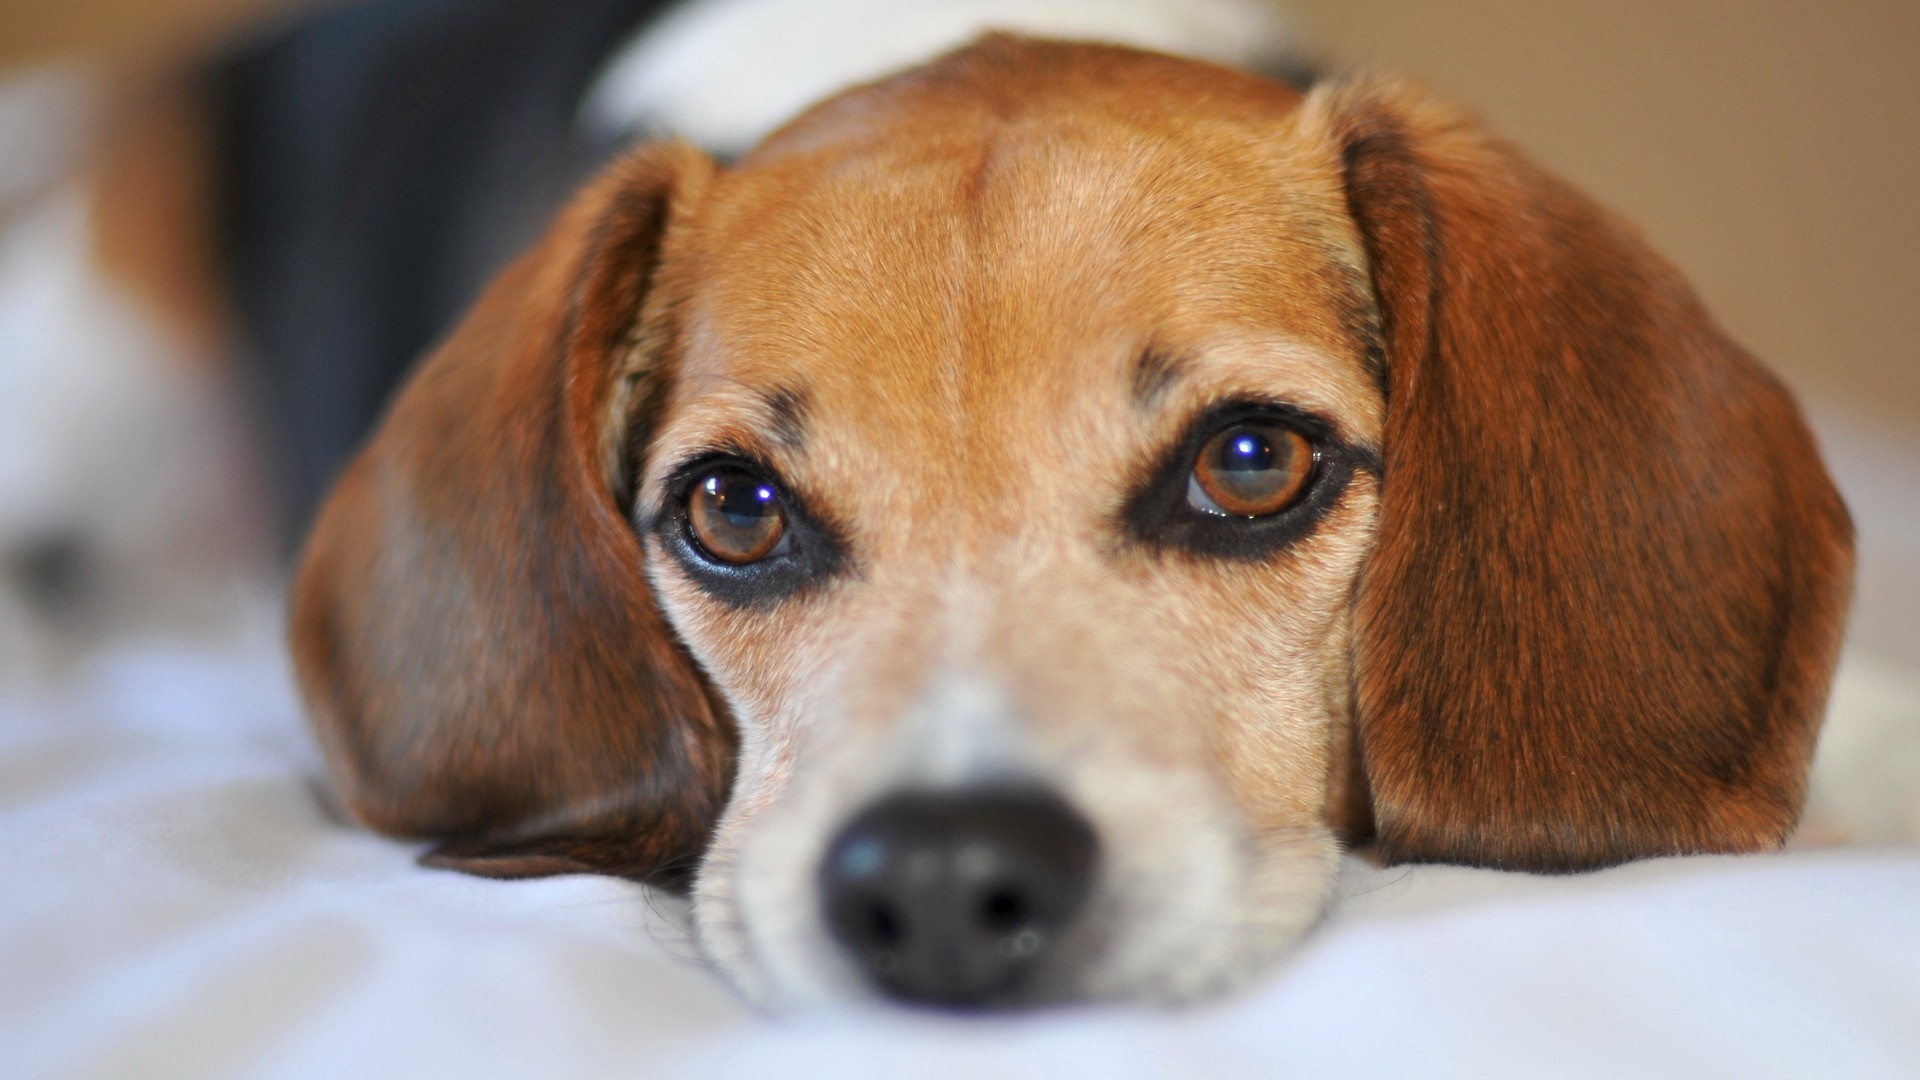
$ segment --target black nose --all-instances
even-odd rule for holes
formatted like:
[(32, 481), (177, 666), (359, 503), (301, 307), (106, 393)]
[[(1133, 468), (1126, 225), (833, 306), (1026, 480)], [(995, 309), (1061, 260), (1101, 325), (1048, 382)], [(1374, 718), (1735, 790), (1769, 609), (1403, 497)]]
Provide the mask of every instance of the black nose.
[(832, 842), (820, 873), (826, 920), (833, 934), (879, 988), (900, 999), (952, 1006), (987, 1006), (1011, 1002), (1078, 913), (1089, 892), (1098, 850), (1091, 825), (1056, 795), (1032, 789), (991, 789), (948, 793), (920, 792), (890, 796), (859, 813)]

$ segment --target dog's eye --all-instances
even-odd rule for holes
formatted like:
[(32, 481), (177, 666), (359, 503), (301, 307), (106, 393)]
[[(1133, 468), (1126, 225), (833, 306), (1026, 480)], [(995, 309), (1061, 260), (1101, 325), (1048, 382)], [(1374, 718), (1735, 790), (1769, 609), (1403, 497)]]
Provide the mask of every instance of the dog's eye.
[(1201, 447), (1190, 474), (1186, 496), (1188, 504), (1197, 511), (1224, 517), (1259, 518), (1277, 513), (1296, 503), (1307, 489), (1314, 470), (1316, 454), (1307, 437), (1291, 427), (1274, 421), (1236, 423), (1211, 436)]
[(779, 488), (744, 469), (731, 465), (712, 468), (697, 477), (688, 492), (687, 518), (692, 537), (699, 549), (715, 560), (732, 565), (752, 564), (783, 552), (788, 545), (786, 517)]
[(1289, 403), (1242, 399), (1228, 400), (1196, 417), (1123, 503), (1120, 524), (1134, 539), (1154, 547), (1213, 557), (1264, 560), (1312, 533), (1325, 513), (1338, 504), (1356, 468), (1380, 476), (1381, 469), (1376, 451), (1344, 441), (1329, 420)]
[(733, 447), (711, 448), (685, 462), (664, 479), (665, 495), (656, 511), (634, 523), (658, 544), (657, 552), (672, 559), (696, 586), (718, 601), (738, 609), (764, 608), (826, 583), (851, 569), (849, 544), (844, 527), (820, 509), (824, 504), (778, 478), (775, 470)]

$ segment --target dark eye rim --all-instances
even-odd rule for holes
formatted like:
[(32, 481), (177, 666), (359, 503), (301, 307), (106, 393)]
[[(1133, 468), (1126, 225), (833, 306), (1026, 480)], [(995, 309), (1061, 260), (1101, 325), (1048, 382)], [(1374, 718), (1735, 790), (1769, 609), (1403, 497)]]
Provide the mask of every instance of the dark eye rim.
[[(809, 501), (773, 469), (744, 451), (727, 448), (695, 453), (674, 467), (662, 486), (662, 503), (648, 519), (637, 524), (642, 536), (650, 536), (704, 593), (735, 608), (762, 608), (816, 587), (847, 568), (848, 562), (844, 530), (810, 508)], [(784, 549), (752, 563), (730, 563), (706, 551), (695, 537), (687, 504), (695, 482), (719, 468), (734, 468), (780, 492), (780, 509), (785, 518)]]
[[(1133, 542), (1158, 550), (1179, 551), (1215, 558), (1254, 561), (1266, 559), (1310, 535), (1327, 512), (1337, 505), (1356, 469), (1380, 475), (1380, 463), (1374, 451), (1345, 442), (1326, 418), (1288, 402), (1233, 398), (1197, 415), (1174, 441), (1154, 458), (1154, 464), (1125, 500), (1120, 515), (1121, 531)], [(1305, 436), (1313, 453), (1314, 471), (1304, 492), (1284, 509), (1255, 518), (1210, 513), (1194, 508), (1186, 501), (1189, 478), (1200, 451), (1209, 440), (1229, 428), (1251, 424), (1288, 426)]]

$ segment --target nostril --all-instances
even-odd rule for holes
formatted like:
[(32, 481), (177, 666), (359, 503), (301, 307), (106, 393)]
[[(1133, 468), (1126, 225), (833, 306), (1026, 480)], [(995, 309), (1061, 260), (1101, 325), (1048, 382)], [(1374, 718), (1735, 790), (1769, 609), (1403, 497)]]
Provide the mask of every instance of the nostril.
[(44, 617), (61, 618), (75, 614), (86, 598), (94, 567), (86, 541), (78, 531), (50, 533), (5, 554), (0, 563), (25, 597)]
[(988, 892), (980, 906), (979, 919), (981, 925), (993, 933), (1007, 934), (1017, 932), (1026, 924), (1029, 912), (1027, 903), (1020, 895), (1008, 888), (1002, 887)]
[(1097, 845), (1090, 825), (1055, 795), (1023, 788), (954, 793), (914, 793), (892, 796), (861, 811), (833, 841), (819, 871), (824, 913), (831, 933), (879, 988), (904, 999), (952, 1005), (986, 1005), (1014, 998), (1077, 915), (1091, 887)]
[(882, 903), (874, 903), (869, 905), (867, 910), (868, 936), (872, 944), (884, 948), (888, 948), (899, 945), (904, 937), (903, 928), (898, 917), (890, 906)]

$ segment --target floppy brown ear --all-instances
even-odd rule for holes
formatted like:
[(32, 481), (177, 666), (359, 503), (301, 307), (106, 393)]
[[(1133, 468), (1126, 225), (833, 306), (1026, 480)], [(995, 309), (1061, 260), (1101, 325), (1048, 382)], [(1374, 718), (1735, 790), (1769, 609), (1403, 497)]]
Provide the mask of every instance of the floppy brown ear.
[(1341, 154), (1348, 205), (1363, 238), (1381, 316), (1387, 410), (1379, 541), (1361, 580), (1355, 607), (1356, 741), (1379, 843), (1386, 858), (1565, 871), (1667, 853), (1748, 851), (1778, 846), (1794, 825), (1837, 651), (1851, 580), (1852, 524), (1786, 391), (1714, 325), (1684, 281), (1627, 226), (1453, 112), (1403, 88), (1362, 79), (1319, 89), (1307, 108)]
[(587, 870), (676, 883), (690, 870), (727, 795), (733, 760), (732, 728), (652, 602), (639, 544), (619, 505), (625, 428), (662, 372), (633, 336), (666, 226), (701, 190), (713, 167), (690, 148), (664, 145), (642, 149), (609, 170), (568, 208), (539, 245), (503, 274), (401, 392), (375, 437), (339, 481), (309, 536), (293, 591), (291, 637), (300, 684), (338, 788), (354, 815), (381, 832), (441, 841), (423, 861), (493, 876), (519, 877)]

